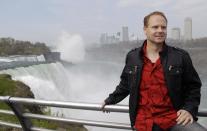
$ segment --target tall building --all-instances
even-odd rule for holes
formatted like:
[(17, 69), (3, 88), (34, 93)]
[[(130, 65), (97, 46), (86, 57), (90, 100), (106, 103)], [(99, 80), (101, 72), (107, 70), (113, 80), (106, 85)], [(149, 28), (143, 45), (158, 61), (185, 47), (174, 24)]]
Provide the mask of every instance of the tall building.
[(128, 28), (127, 26), (123, 26), (122, 29), (122, 40), (125, 42), (129, 41), (129, 37)]
[(100, 43), (103, 44), (110, 44), (119, 42), (119, 37), (118, 37), (114, 35), (109, 35), (106, 33), (102, 33), (100, 37)]
[(134, 41), (138, 40), (138, 36), (133, 33), (134, 34), (131, 34), (129, 39), (130, 41)]
[(108, 43), (108, 38), (107, 40), (108, 34), (106, 33), (102, 33), (100, 37), (100, 43), (103, 44)]
[(191, 40), (192, 38), (192, 19), (190, 17), (186, 17), (188, 18), (185, 18), (184, 23), (184, 40)]
[(171, 38), (175, 40), (180, 40), (180, 36), (181, 38), (180, 33), (180, 28), (172, 28), (171, 33)]

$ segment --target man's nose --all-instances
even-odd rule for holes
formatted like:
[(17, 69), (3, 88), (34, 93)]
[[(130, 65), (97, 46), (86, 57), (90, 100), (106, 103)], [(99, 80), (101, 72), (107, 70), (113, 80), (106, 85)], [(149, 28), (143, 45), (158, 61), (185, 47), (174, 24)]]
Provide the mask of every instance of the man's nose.
[(158, 30), (158, 32), (164, 32), (166, 30), (161, 27), (159, 27)]

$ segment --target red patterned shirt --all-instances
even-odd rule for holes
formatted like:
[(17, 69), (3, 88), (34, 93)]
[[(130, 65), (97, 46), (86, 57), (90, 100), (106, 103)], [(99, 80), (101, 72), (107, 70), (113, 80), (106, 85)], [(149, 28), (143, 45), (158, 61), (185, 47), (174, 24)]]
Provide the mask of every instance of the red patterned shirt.
[(155, 62), (157, 63), (152, 63), (146, 56), (146, 45), (148, 44), (145, 44), (144, 49), (144, 62), (141, 79), (140, 92), (140, 96), (139, 105), (136, 118), (135, 127), (137, 129), (140, 131), (152, 131), (153, 122), (154, 123), (158, 125), (164, 130), (166, 130), (172, 126), (176, 124), (177, 115), (176, 111), (173, 107), (169, 96), (164, 76), (163, 68), (161, 62), (160, 58)]

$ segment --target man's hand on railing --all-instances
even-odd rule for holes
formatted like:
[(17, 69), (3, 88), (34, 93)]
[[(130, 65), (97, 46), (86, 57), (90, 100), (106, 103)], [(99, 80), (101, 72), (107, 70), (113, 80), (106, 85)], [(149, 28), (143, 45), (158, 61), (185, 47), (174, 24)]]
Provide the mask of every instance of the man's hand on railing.
[(110, 111), (105, 109), (106, 104), (107, 103), (103, 102), (101, 108), (101, 109), (104, 113), (107, 112), (105, 113), (110, 113)]

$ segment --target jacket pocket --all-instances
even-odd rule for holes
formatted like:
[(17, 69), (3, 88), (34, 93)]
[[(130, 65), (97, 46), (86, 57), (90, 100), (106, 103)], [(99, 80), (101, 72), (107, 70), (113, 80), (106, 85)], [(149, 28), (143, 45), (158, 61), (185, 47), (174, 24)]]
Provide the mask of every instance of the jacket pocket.
[(172, 94), (176, 94), (181, 91), (182, 83), (182, 75), (183, 71), (181, 66), (175, 66), (171, 65), (170, 67), (169, 65), (167, 78), (168, 86), (170, 86), (170, 88), (174, 93)]
[(168, 73), (169, 75), (173, 75), (177, 76), (181, 75), (183, 71), (182, 72), (182, 67), (178, 66), (176, 66), (170, 65), (168, 68)]
[(136, 74), (138, 66), (126, 66), (125, 70), (125, 74), (126, 73), (130, 75)]
[(137, 77), (137, 72), (139, 69), (139, 67), (137, 66), (126, 66), (125, 71), (125, 72), (127, 76), (128, 82), (128, 86), (131, 87), (136, 83), (136, 77), (137, 79), (136, 75)]

